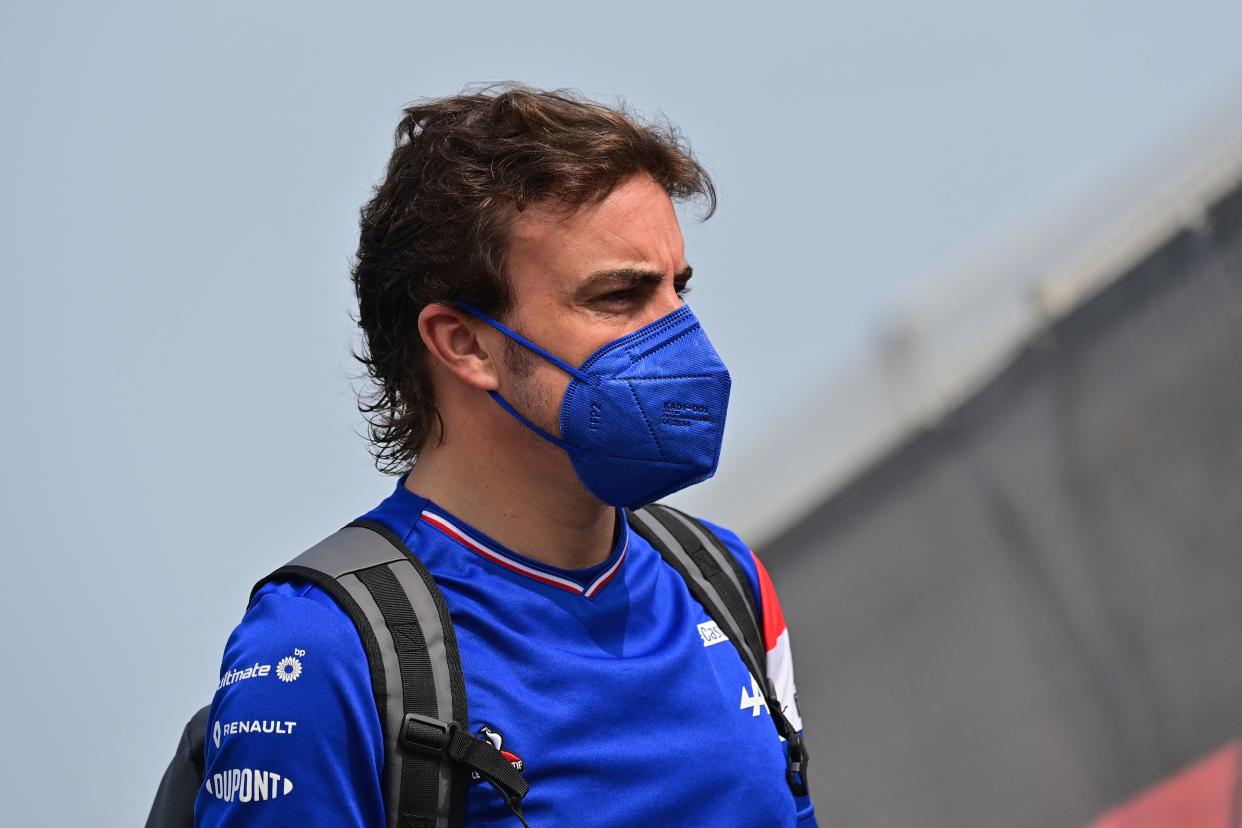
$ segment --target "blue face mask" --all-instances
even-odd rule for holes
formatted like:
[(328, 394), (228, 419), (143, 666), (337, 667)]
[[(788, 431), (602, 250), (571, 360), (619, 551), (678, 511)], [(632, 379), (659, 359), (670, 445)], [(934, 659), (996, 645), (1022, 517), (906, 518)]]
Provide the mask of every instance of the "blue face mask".
[(566, 451), (580, 480), (601, 502), (634, 509), (713, 476), (718, 464), (731, 383), (730, 374), (687, 305), (597, 350), (577, 369), (470, 305), (458, 306), (566, 372), (571, 378), (561, 405), (559, 439), (528, 420), (495, 391), (488, 392), (508, 412), (535, 433)]

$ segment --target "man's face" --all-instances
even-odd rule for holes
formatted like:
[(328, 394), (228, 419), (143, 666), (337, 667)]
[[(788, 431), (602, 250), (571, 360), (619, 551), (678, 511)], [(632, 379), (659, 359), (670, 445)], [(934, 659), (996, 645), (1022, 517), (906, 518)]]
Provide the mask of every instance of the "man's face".
[[(625, 179), (604, 201), (566, 213), (538, 206), (518, 214), (512, 225), (506, 269), (512, 296), (511, 308), (504, 320), (509, 326), (563, 360), (577, 366), (600, 347), (678, 309), (690, 275), (678, 222), (670, 198), (655, 180), (644, 174)], [(504, 373), (499, 391), (529, 418), (549, 432), (559, 435), (559, 405), (570, 379), (564, 372), (517, 344), (506, 340)]]

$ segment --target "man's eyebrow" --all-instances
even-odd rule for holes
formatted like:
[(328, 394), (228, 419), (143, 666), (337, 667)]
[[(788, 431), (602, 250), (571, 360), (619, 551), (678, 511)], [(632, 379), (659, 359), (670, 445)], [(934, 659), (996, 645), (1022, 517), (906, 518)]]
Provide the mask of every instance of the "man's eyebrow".
[[(637, 287), (656, 286), (664, 279), (663, 274), (657, 271), (634, 268), (620, 268), (598, 271), (589, 275), (575, 288), (574, 293), (580, 296), (586, 296), (603, 289), (612, 289), (617, 290)], [(693, 269), (689, 265), (675, 275), (674, 282), (685, 284), (693, 274)]]

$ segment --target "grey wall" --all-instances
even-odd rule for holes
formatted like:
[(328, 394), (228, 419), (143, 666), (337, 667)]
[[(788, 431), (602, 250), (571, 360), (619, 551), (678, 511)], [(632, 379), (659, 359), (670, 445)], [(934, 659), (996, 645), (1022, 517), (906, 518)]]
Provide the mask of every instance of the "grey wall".
[(1001, 375), (930, 431), (917, 435), (768, 546), (766, 555), (793, 630), (798, 683), (811, 736), (816, 806), (826, 824), (904, 826), (1076, 825), (1242, 733), (1242, 250), (1241, 187), (1215, 206), (1208, 227), (1181, 234), (1026, 347)]

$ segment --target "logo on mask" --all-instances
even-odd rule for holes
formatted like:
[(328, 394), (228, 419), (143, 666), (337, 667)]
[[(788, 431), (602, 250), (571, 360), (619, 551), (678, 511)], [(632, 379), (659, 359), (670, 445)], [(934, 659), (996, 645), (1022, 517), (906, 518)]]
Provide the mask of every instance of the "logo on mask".
[(664, 401), (663, 414), (661, 422), (666, 425), (685, 427), (691, 426), (695, 422), (710, 422), (710, 411), (707, 405), (700, 404), (682, 403), (671, 401)]

